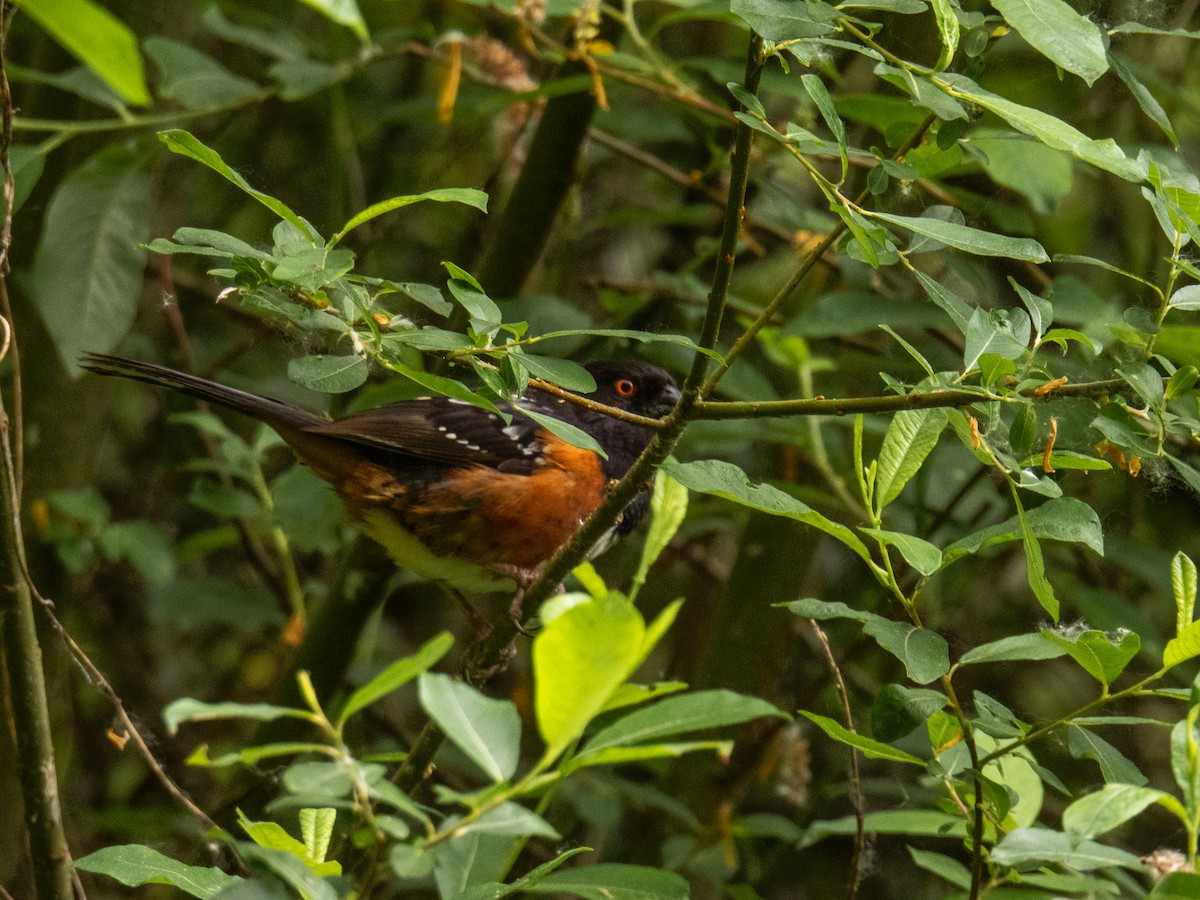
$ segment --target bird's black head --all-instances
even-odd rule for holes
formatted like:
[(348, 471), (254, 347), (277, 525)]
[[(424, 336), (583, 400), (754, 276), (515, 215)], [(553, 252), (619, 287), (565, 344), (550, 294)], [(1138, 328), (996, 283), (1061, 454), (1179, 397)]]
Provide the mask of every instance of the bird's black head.
[(671, 375), (662, 368), (646, 362), (626, 360), (601, 360), (585, 365), (597, 383), (597, 389), (588, 395), (590, 399), (639, 415), (651, 418), (661, 418), (672, 410), (680, 398), (680, 391)]

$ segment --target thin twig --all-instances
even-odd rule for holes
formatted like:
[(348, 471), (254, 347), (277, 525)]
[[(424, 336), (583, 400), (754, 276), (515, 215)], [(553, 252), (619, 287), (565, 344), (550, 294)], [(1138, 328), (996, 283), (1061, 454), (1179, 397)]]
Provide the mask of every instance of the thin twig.
[[(855, 812), (856, 828), (854, 847), (850, 865), (850, 880), (847, 887), (847, 900), (855, 900), (861, 878), (861, 868), (866, 849), (865, 828), (865, 806), (861, 783), (861, 776), (858, 751), (851, 746), (850, 777), (850, 793)], [(855, 728), (846, 685), (825, 633), (816, 620), (808, 619), (809, 623), (821, 645), (842, 702), (847, 728), (853, 732)]]

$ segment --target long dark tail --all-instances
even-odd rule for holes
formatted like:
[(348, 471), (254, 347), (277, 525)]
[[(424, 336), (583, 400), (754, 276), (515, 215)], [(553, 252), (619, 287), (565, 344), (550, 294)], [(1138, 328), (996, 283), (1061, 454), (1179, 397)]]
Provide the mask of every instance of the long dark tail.
[(170, 389), (231, 408), (278, 428), (297, 430), (321, 424), (324, 420), (316, 415), (280, 401), (225, 386), (212, 381), (162, 366), (104, 354), (88, 353), (81, 358), (81, 365), (86, 369), (99, 375), (123, 377)]

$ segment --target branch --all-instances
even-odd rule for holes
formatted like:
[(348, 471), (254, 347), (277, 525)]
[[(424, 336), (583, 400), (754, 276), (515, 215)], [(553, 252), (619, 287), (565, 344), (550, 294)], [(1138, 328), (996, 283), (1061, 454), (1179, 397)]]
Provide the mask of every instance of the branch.
[[(839, 416), (862, 413), (886, 413), (929, 408), (959, 408), (986, 401), (1004, 401), (1007, 397), (982, 390), (955, 389), (931, 392), (849, 398), (766, 401), (697, 401), (693, 418), (706, 420), (759, 418), (793, 416)], [(1029, 388), (1009, 395), (1044, 401), (1070, 397), (1100, 397), (1127, 389), (1127, 382), (1121, 378), (1061, 385), (1048, 389), (1044, 386)]]

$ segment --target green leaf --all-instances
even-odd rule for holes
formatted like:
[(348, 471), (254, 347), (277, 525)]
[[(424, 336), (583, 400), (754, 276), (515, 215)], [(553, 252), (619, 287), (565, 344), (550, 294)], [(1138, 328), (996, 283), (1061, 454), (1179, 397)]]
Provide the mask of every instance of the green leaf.
[(1027, 581), (1039, 603), (1051, 616), (1056, 623), (1059, 618), (1059, 603), (1052, 586), (1045, 574), (1045, 565), (1044, 558), (1036, 533), (1030, 525), (1023, 508), (1018, 503), (1018, 516), (1021, 526), (1022, 541), (1025, 552)]
[(918, 867), (932, 874), (965, 891), (971, 886), (971, 871), (959, 861), (945, 855), (922, 850), (909, 845), (908, 850), (914, 862)]
[(317, 237), (309, 225), (283, 202), (250, 186), (245, 179), (226, 164), (218, 153), (181, 128), (158, 132), (159, 139), (173, 152), (196, 160), (222, 176), (296, 228), (313, 246), (317, 246)]
[(288, 742), (254, 746), (215, 757), (209, 756), (207, 745), (202, 745), (190, 754), (186, 761), (189, 766), (216, 768), (235, 765), (243, 765), (252, 766), (264, 760), (307, 753), (323, 752), (327, 749), (327, 745), (304, 742)]
[(1142, 786), (1123, 784), (1106, 784), (1097, 791), (1075, 800), (1063, 813), (1062, 822), (1064, 830), (1072, 835), (1087, 839), (1104, 834), (1118, 827), (1151, 805), (1158, 803), (1171, 807), (1168, 802), (1178, 808), (1177, 812), (1186, 825), (1187, 817), (1186, 812), (1174, 797), (1162, 791)]
[(883, 686), (877, 694), (871, 709), (871, 730), (877, 740), (887, 743), (898, 741), (926, 722), (932, 714), (941, 710), (948, 704), (948, 697), (937, 691), (920, 688), (909, 688), (899, 684), (891, 683)]
[(699, 347), (693, 339), (683, 335), (620, 329), (595, 329), (585, 328), (549, 332), (537, 336), (538, 341), (560, 338), (587, 336), (612, 338), (624, 340), (630, 340), (641, 343), (666, 343), (684, 347), (694, 352), (699, 352), (717, 361), (722, 361), (723, 357), (714, 350)]
[(1058, 645), (1086, 671), (1106, 686), (1110, 685), (1136, 655), (1140, 647), (1140, 639), (1137, 633), (1126, 631), (1110, 635), (1098, 630), (1090, 630), (1075, 634), (1066, 634), (1047, 629), (1042, 632), (1046, 639)]
[[(18, 213), (40, 178), (44, 167), (45, 153), (38, 147), (28, 145), (12, 144), (9, 150), (10, 167), (14, 178), (14, 189), (13, 212)], [(6, 198), (0, 197), (0, 214), (6, 210)]]
[(41, 239), (33, 260), (33, 297), (60, 358), (69, 372), (78, 372), (78, 359), (84, 351), (110, 352), (133, 326), (147, 252), (137, 246), (146, 240), (150, 228), (152, 192), (148, 172), (149, 157), (144, 148), (124, 143), (114, 143), (90, 158), (63, 179), (50, 200)]
[(1170, 566), (1172, 591), (1177, 613), (1177, 633), (1181, 634), (1188, 625), (1192, 624), (1197, 594), (1197, 569), (1193, 561), (1180, 550), (1172, 559)]
[(1030, 336), (1030, 320), (1023, 310), (1007, 311), (976, 309), (973, 313), (966, 330), (964, 356), (964, 371), (968, 371), (980, 364), (981, 357), (987, 354), (994, 354), (1006, 359), (1016, 361), (1025, 355)]
[(907, 763), (922, 767), (926, 765), (925, 760), (891, 746), (860, 735), (847, 729), (834, 720), (801, 709), (800, 713), (819, 727), (831, 738), (859, 750), (868, 758)]
[(641, 662), (646, 628), (641, 614), (619, 594), (611, 593), (605, 597), (577, 604), (546, 623), (533, 642), (533, 658), (535, 693), (534, 704), (538, 728), (547, 746), (545, 759), (555, 758), (580, 735), (591, 720), (605, 706), (612, 695)]
[(241, 882), (239, 878), (229, 875), (214, 867), (201, 867), (184, 864), (168, 857), (149, 847), (138, 845), (121, 845), (104, 848), (74, 861), (74, 867), (83, 871), (106, 875), (127, 886), (136, 887), (145, 884), (169, 884), (195, 898), (212, 898), (231, 885)]
[(454, 643), (453, 636), (448, 632), (441, 632), (421, 646), (416, 653), (392, 663), (352, 693), (347, 700), (338, 718), (339, 727), (345, 723), (351, 716), (429, 670), (447, 653)]
[(574, 446), (594, 452), (602, 458), (607, 459), (607, 454), (597, 440), (591, 435), (576, 426), (546, 414), (521, 406), (521, 414), (525, 415), (562, 440)]
[(821, 37), (833, 34), (837, 29), (833, 23), (839, 14), (835, 8), (823, 2), (793, 2), (789, 0), (732, 0), (731, 11), (748, 23), (754, 31), (771, 41), (782, 41)]
[(571, 360), (525, 353), (510, 356), (508, 358), (518, 363), (532, 375), (572, 391), (583, 393), (590, 393), (596, 390), (595, 378), (581, 365)]
[(872, 211), (869, 217), (880, 219), (941, 243), (977, 255), (1002, 257), (1038, 263), (1051, 261), (1042, 246), (1031, 239), (1010, 237), (935, 218), (902, 216)]
[(650, 521), (638, 566), (631, 583), (630, 595), (633, 600), (644, 583), (649, 570), (677, 532), (686, 516), (688, 505), (688, 493), (686, 487), (667, 474), (660, 472), (655, 479), (650, 502)]
[(318, 877), (341, 874), (341, 865), (335, 861), (324, 861), (313, 856), (307, 844), (293, 837), (279, 824), (271, 821), (251, 821), (238, 809), (239, 824), (256, 845), (268, 850), (279, 851), (292, 857), (301, 862), (314, 875)]
[(487, 213), (488, 194), (480, 190), (464, 188), (445, 188), (431, 190), (421, 194), (399, 196), (373, 204), (352, 217), (329, 241), (328, 246), (332, 247), (341, 241), (348, 233), (366, 222), (386, 213), (421, 201), (449, 202), (462, 203)]
[(848, 159), (846, 147), (846, 135), (845, 128), (838, 114), (832, 98), (819, 76), (812, 74), (803, 74), (801, 78), (802, 85), (817, 107), (838, 145), (841, 164), (841, 176), (839, 184), (845, 180), (848, 169)]
[(957, 664), (964, 665), (1008, 661), (1039, 660), (1057, 658), (1066, 654), (1067, 650), (1056, 643), (1046, 639), (1044, 631), (1026, 634), (1015, 635), (980, 645), (964, 653)]
[(611, 695), (602, 712), (610, 712), (630, 706), (637, 705), (659, 697), (687, 689), (687, 683), (680, 681), (665, 681), (647, 685), (628, 682), (623, 684)]
[(350, 29), (364, 44), (369, 42), (370, 36), (365, 22), (356, 0), (300, 0), (305, 4), (316, 10), (334, 22)]
[(1057, 65), (1080, 76), (1090, 86), (1108, 70), (1105, 42), (1101, 31), (1095, 23), (1083, 17), (1062, 0), (991, 0), (992, 4), (1027, 42)]
[(1024, 513), (1024, 517), (1015, 516), (999, 524), (972, 534), (953, 543), (943, 550), (943, 568), (964, 556), (998, 544), (1021, 539), (1025, 528), (1039, 539), (1078, 543), (1087, 546), (1100, 555), (1104, 554), (1103, 534), (1098, 516), (1094, 510), (1081, 500), (1070, 497), (1050, 499), (1036, 508)]
[(175, 734), (183, 722), (205, 721), (230, 718), (242, 718), (265, 722), (284, 717), (311, 720), (311, 714), (304, 710), (263, 703), (247, 704), (232, 702), (208, 703), (190, 698), (179, 698), (168, 705), (162, 712), (163, 720), (169, 734)]
[(709, 751), (727, 758), (732, 749), (733, 742), (729, 740), (699, 740), (693, 741), (648, 744), (632, 746), (610, 747), (568, 759), (559, 769), (560, 773), (565, 776), (582, 768), (602, 766), (617, 766), (659, 759), (673, 759), (688, 753), (700, 751)]
[(960, 332), (965, 334), (974, 309), (964, 300), (944, 286), (921, 271), (917, 270), (915, 274), (927, 296), (940, 308), (949, 315)]
[(940, 72), (947, 68), (953, 59), (958, 47), (960, 35), (960, 27), (956, 12), (956, 4), (950, 0), (931, 0), (940, 39), (941, 48), (938, 59), (934, 66), (934, 72)]
[(463, 834), (475, 832), (523, 837), (542, 837), (557, 841), (562, 837), (540, 816), (516, 803), (508, 802), (496, 806), (478, 819), (468, 823), (454, 826), (452, 818), (445, 824), (452, 829), (456, 840)]
[(56, 41), (99, 76), (129, 103), (135, 105), (149, 105), (151, 99), (145, 83), (143, 64), (137, 48), (137, 39), (131, 30), (104, 8), (88, 0), (20, 0), (21, 10), (44, 28)]
[(968, 100), (999, 116), (1021, 132), (1032, 135), (1050, 147), (1068, 152), (1080, 159), (1134, 183), (1141, 183), (1148, 177), (1147, 164), (1128, 157), (1112, 139), (1093, 140), (1055, 116), (1015, 103), (982, 88), (965, 76), (946, 73), (937, 76), (955, 97)]
[(1158, 101), (1137, 76), (1134, 70), (1122, 56), (1109, 50), (1107, 54), (1107, 62), (1126, 86), (1144, 114), (1160, 128), (1173, 144), (1177, 151), (1180, 147), (1179, 140), (1166, 112)]
[(503, 315), (496, 303), (479, 287), (477, 282), (464, 271), (448, 263), (442, 263), (453, 275), (447, 285), (452, 295), (469, 315), (472, 330), (478, 334), (492, 333), (503, 322)]
[(176, 100), (186, 109), (201, 110), (233, 105), (258, 95), (261, 89), (255, 82), (232, 73), (211, 57), (186, 44), (153, 34), (144, 41), (145, 50), (161, 71), (157, 92), (164, 98)]
[(1200, 621), (1193, 621), (1178, 631), (1177, 635), (1168, 642), (1163, 652), (1163, 667), (1168, 668), (1200, 655)]
[(459, 747), (494, 783), (506, 780), (515, 772), (519, 756), (521, 728), (520, 715), (512, 701), (488, 698), (472, 687), (447, 675), (425, 672), (419, 676), (418, 693), (422, 707), (455, 745)]
[(365, 358), (356, 354), (347, 356), (331, 356), (321, 355), (304, 357), (290, 360), (287, 369), (289, 378), (296, 383), (311, 390), (327, 393), (341, 393), (352, 390), (365, 383), (369, 373), (369, 368)]
[(878, 457), (874, 496), (876, 511), (880, 512), (899, 496), (904, 487), (917, 472), (934, 447), (949, 418), (949, 410), (935, 408), (931, 409), (902, 411), (893, 417), (884, 438)]
[(872, 562), (870, 554), (863, 542), (848, 528), (832, 521), (795, 498), (769, 485), (754, 485), (741, 469), (729, 463), (716, 460), (705, 460), (687, 463), (667, 462), (660, 469), (690, 490), (717, 496), (766, 513), (790, 518), (812, 526), (839, 540), (868, 563)]
[(1170, 872), (1157, 882), (1147, 896), (1147, 900), (1192, 900), (1200, 895), (1200, 875), (1189, 872)]
[(1136, 855), (1087, 840), (1079, 841), (1066, 833), (1033, 827), (1016, 829), (1003, 836), (989, 855), (990, 862), (1011, 867), (1027, 863), (1057, 863), (1079, 871), (1086, 871), (1113, 866), (1141, 869), (1142, 864)]
[[(524, 876), (508, 884), (491, 882), (475, 885), (457, 896), (454, 900), (500, 900), (529, 890), (572, 857), (585, 852), (591, 852), (589, 847), (576, 847), (541, 865)], [(397, 845), (393, 850), (393, 856), (396, 850), (405, 845)], [(406, 874), (398, 871), (398, 874)]]
[(303, 841), (310, 857), (319, 863), (326, 859), (336, 820), (336, 810), (329, 808), (304, 808), (299, 811), (298, 816)]
[(904, 533), (864, 527), (859, 530), (875, 537), (884, 543), (897, 549), (908, 564), (921, 574), (927, 576), (932, 574), (940, 568), (942, 563), (942, 551), (931, 543), (915, 536)]
[(1067, 728), (1068, 750), (1072, 757), (1076, 759), (1090, 758), (1097, 762), (1100, 767), (1102, 776), (1107, 783), (1118, 783), (1138, 785), (1144, 785), (1147, 780), (1140, 770), (1112, 745), (1088, 729), (1072, 724)]
[(927, 684), (949, 672), (949, 651), (945, 639), (935, 632), (906, 623), (896, 622), (875, 614), (852, 609), (841, 602), (828, 602), (812, 599), (803, 599), (786, 604), (786, 608), (795, 615), (820, 620), (835, 618), (852, 618), (864, 623), (864, 631), (875, 639), (879, 645), (902, 661), (910, 678), (918, 684)]
[(1190, 311), (1200, 311), (1200, 284), (1190, 284), (1176, 290), (1170, 295), (1169, 305), (1173, 308)]
[(627, 714), (604, 728), (592, 737), (579, 753), (580, 758), (610, 747), (647, 743), (695, 731), (737, 724), (756, 718), (766, 716), (788, 718), (773, 705), (761, 699), (724, 690), (708, 690), (670, 697)]
[(688, 883), (678, 874), (662, 869), (618, 863), (601, 863), (556, 871), (537, 883), (526, 888), (529, 893), (578, 897), (584, 900), (688, 900), (690, 893)]

